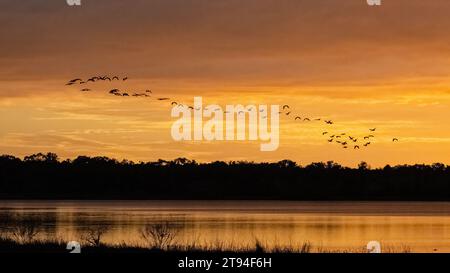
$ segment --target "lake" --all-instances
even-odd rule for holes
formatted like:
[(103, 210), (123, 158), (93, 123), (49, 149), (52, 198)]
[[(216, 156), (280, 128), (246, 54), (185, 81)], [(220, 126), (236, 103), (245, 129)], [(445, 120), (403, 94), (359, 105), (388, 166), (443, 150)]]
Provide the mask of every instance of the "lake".
[(199, 246), (220, 246), (224, 248), (236, 248), (254, 246), (256, 239), (268, 248), (287, 246), (297, 246), (309, 241), (314, 249), (331, 250), (346, 250), (363, 249), (369, 241), (381, 241), (383, 249), (408, 249), (413, 252), (450, 252), (450, 203), (400, 202), (297, 202), (275, 201), (0, 201), (0, 219), (10, 215), (25, 219), (39, 219), (41, 230), (39, 238), (59, 238), (66, 241), (80, 240), (85, 229), (97, 225), (109, 226), (109, 230), (104, 237), (104, 242), (114, 244), (145, 245), (140, 232), (145, 224), (169, 221), (177, 226), (179, 230), (175, 240), (180, 244), (195, 244)]

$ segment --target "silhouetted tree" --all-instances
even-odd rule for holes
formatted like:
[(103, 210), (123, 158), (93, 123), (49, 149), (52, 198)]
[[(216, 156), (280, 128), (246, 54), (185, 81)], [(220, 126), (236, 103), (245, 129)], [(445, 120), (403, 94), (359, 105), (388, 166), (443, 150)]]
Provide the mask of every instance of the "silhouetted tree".
[(106, 157), (97, 157), (79, 156), (73, 160), (59, 161), (57, 155), (52, 153), (40, 153), (24, 157), (24, 161), (16, 157), (7, 155), (0, 156), (0, 199), (273, 199), (296, 200), (435, 200), (450, 201), (450, 168), (443, 163), (389, 166), (372, 170), (366, 162), (361, 162), (356, 169), (344, 167), (335, 162), (318, 162), (302, 167), (290, 160), (284, 160), (274, 163), (258, 163), (243, 161), (200, 163), (184, 158), (179, 158), (172, 161), (160, 160), (153, 162), (134, 162), (125, 160), (119, 161)]

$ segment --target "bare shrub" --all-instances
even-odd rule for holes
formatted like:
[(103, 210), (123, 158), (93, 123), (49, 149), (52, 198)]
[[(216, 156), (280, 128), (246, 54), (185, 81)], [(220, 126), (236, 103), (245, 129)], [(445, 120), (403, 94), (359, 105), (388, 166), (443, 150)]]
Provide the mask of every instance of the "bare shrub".
[(16, 222), (14, 226), (10, 228), (10, 230), (11, 238), (17, 242), (23, 244), (32, 242), (38, 234), (39, 232), (39, 226), (38, 222), (31, 220), (24, 220), (26, 221), (22, 221)]
[(141, 237), (149, 244), (150, 248), (163, 249), (167, 249), (172, 243), (178, 234), (180, 229), (175, 225), (168, 222), (161, 223), (154, 223), (145, 225), (141, 232)]
[(102, 245), (102, 237), (108, 232), (109, 228), (108, 226), (104, 225), (96, 225), (98, 226), (89, 227), (82, 236), (82, 239), (91, 246), (98, 247)]

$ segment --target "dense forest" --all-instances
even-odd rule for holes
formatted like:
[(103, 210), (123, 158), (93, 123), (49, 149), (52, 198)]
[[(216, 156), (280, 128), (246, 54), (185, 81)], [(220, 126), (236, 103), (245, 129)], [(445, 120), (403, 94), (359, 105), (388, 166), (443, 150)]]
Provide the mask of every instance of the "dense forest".
[(7, 155), (0, 156), (0, 199), (203, 199), (294, 200), (431, 200), (450, 201), (450, 167), (443, 164), (387, 166), (373, 170), (363, 161), (358, 168), (346, 168), (334, 162), (314, 163), (307, 166), (299, 166), (293, 161), (285, 160), (275, 163), (231, 162), (223, 162), (199, 163), (183, 158), (176, 159), (172, 161), (143, 162), (119, 161), (105, 157), (94, 157), (80, 156), (75, 159), (61, 161), (56, 154), (50, 153), (46, 154), (38, 153), (21, 159)]

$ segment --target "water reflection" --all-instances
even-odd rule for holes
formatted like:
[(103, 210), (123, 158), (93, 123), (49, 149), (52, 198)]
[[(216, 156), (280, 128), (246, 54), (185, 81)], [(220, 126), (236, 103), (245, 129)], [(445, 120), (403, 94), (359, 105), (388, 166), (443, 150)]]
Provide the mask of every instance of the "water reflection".
[(298, 246), (309, 240), (315, 248), (321, 247), (329, 250), (362, 248), (368, 241), (377, 240), (391, 246), (408, 246), (412, 251), (425, 252), (450, 252), (450, 203), (380, 203), (376, 202), (362, 203), (340, 202), (335, 203), (325, 202), (215, 202), (161, 201), (103, 202), (35, 202), (1, 201), (0, 206), (0, 219), (3, 226), (7, 225), (5, 219), (36, 220), (40, 225), (40, 238), (58, 238), (65, 241), (78, 240), (91, 228), (97, 226), (107, 226), (108, 230), (103, 239), (106, 243), (136, 245), (142, 246), (146, 244), (141, 235), (141, 230), (146, 224), (168, 222), (177, 225), (180, 230), (176, 238), (177, 243), (209, 247), (219, 244), (223, 247), (243, 247), (254, 246), (256, 239), (269, 247), (279, 246)]

